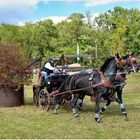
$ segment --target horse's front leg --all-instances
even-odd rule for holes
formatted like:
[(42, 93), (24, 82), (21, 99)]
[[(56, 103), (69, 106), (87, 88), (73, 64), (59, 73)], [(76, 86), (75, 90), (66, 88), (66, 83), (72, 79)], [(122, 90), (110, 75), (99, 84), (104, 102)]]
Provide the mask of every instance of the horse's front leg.
[(63, 99), (61, 96), (61, 95), (57, 96), (55, 98), (55, 104), (54, 102), (55, 105), (54, 110), (54, 114), (58, 114), (60, 107), (61, 103)]
[(79, 94), (74, 94), (74, 96), (71, 102), (72, 112), (74, 117), (78, 117), (79, 115), (76, 109), (77, 102), (79, 97)]
[(100, 106), (101, 95), (103, 94), (99, 93), (98, 93), (96, 97), (96, 101), (95, 110), (95, 120), (98, 124), (99, 123), (101, 122), (100, 115), (100, 108), (99, 104)]
[(122, 100), (122, 89), (118, 89), (117, 91), (117, 95), (120, 102), (121, 103), (119, 103), (122, 114), (123, 114), (126, 118), (128, 114), (125, 106)]
[(83, 110), (83, 102), (85, 95), (81, 95), (78, 100), (77, 106), (79, 110)]
[(111, 100), (107, 100), (107, 104), (106, 102), (105, 106), (100, 109), (100, 113), (103, 114), (103, 113), (108, 107), (111, 103)]

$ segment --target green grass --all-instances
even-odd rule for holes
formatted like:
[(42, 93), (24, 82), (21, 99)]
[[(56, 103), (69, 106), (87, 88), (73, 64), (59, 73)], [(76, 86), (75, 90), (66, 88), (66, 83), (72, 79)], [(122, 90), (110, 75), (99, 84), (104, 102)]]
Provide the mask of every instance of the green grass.
[(140, 120), (139, 122), (140, 116), (140, 85), (139, 87), (140, 79), (140, 73), (132, 74), (128, 77), (127, 84), (124, 91), (123, 96), (124, 102), (126, 106), (128, 112), (129, 120), (126, 121), (124, 117), (121, 114), (119, 107), (114, 101), (102, 116), (101, 116), (103, 123), (99, 124), (95, 123), (94, 119), (94, 115), (95, 103), (90, 101), (89, 97), (86, 97), (84, 108), (84, 112), (80, 112), (80, 118), (73, 118), (70, 106), (62, 107), (58, 115), (54, 115), (52, 110), (46, 112), (38, 107), (35, 107), (32, 103), (32, 86), (25, 87), (25, 106), (7, 108), (1, 107), (0, 110), (0, 138), (3, 139), (7, 138), (7, 139), (11, 138), (20, 139), (29, 139), (27, 138), (36, 139), (43, 139), (43, 138), (47, 139), (51, 138), (64, 139), (62, 138), (69, 139), (92, 139), (105, 138), (105, 139), (109, 138), (122, 139), (129, 138), (129, 139), (133, 138), (137, 139), (140, 138)]

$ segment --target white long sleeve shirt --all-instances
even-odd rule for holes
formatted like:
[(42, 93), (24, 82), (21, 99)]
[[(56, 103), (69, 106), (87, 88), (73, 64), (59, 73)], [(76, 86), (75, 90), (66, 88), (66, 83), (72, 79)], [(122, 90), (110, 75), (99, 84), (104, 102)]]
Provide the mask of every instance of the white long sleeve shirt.
[(44, 67), (50, 70), (54, 70), (54, 66), (53, 68), (49, 62), (47, 62)]

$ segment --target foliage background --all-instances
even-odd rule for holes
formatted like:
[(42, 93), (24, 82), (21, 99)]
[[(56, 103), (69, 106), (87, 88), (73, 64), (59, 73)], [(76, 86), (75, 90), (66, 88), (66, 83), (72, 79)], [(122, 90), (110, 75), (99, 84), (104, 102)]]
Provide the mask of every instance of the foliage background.
[[(49, 56), (52, 55), (56, 56), (57, 58), (61, 56), (61, 54), (76, 54), (76, 49), (78, 44), (80, 47), (80, 54), (88, 54), (90, 57), (90, 62), (88, 58), (86, 58), (79, 62), (80, 63), (86, 66), (93, 67), (99, 67), (103, 62), (106, 57), (112, 55), (117, 52), (124, 54), (133, 52), (139, 55), (140, 51), (140, 11), (137, 9), (125, 9), (121, 7), (114, 7), (114, 10), (109, 10), (101, 14), (92, 21), (90, 12), (84, 15), (80, 13), (74, 13), (65, 20), (55, 25), (52, 20), (48, 19), (48, 20), (41, 21), (34, 23), (25, 23), (25, 25), (21, 26), (12, 25), (8, 24), (0, 24), (0, 43), (6, 45), (20, 45), (23, 49), (28, 58), (33, 58), (40, 57), (44, 60), (48, 59)], [(76, 58), (68, 61), (68, 63), (72, 63), (76, 62)], [(85, 22), (85, 18), (87, 22)]]

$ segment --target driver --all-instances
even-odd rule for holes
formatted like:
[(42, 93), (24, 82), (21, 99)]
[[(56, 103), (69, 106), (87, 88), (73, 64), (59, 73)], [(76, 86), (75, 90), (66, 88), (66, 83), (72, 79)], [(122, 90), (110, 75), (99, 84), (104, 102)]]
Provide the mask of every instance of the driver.
[(54, 75), (54, 70), (55, 72), (59, 70), (55, 69), (54, 64), (56, 59), (52, 56), (51, 56), (48, 61), (45, 62), (42, 69), (41, 74), (45, 79), (47, 87), (48, 85), (49, 87), (50, 83), (49, 78), (47, 78), (51, 76)]

